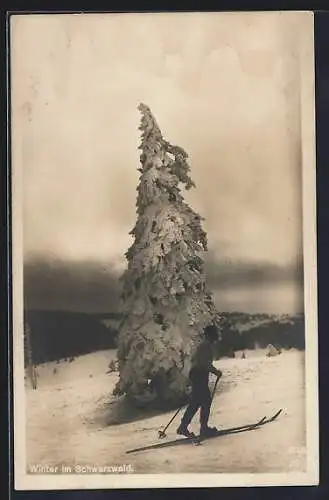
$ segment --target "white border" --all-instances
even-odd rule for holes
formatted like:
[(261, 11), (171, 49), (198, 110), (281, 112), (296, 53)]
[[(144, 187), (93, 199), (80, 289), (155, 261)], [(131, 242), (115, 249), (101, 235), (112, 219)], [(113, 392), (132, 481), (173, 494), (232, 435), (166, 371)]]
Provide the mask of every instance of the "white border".
[[(316, 252), (316, 197), (315, 152), (314, 46), (313, 35), (314, 16), (312, 12), (295, 12), (300, 28), (301, 119), (303, 179), (304, 287), (306, 342), (306, 404), (307, 426), (307, 472), (303, 473), (252, 474), (166, 474), (84, 475), (30, 475), (25, 472), (25, 404), (23, 345), (23, 269), (22, 184), (23, 180), (22, 159), (23, 150), (21, 125), (15, 114), (12, 115), (12, 216), (13, 246), (12, 250), (13, 262), (13, 335), (14, 373), (14, 429), (15, 489), (21, 490), (102, 489), (131, 488), (210, 487), (317, 485), (319, 480), (318, 408), (318, 369), (317, 316), (317, 275)], [(12, 100), (15, 100), (15, 80), (12, 80)], [(12, 36), (12, 54), (15, 40)]]

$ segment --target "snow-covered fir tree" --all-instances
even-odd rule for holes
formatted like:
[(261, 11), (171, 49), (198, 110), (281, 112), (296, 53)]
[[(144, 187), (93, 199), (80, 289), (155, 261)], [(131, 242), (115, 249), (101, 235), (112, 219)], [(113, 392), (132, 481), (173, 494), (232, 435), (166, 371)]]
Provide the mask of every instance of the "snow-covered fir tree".
[(186, 204), (180, 188), (190, 189), (195, 186), (189, 175), (188, 155), (182, 148), (172, 145), (164, 139), (157, 123), (148, 106), (140, 104), (138, 108), (142, 115), (140, 128), (141, 132), (140, 180), (137, 190), (137, 222), (131, 233), (135, 241), (125, 254), (129, 265), (122, 277), (122, 305), (123, 319), (119, 327), (118, 354), (120, 377), (114, 394), (125, 394), (137, 403), (146, 403), (154, 400), (166, 403), (181, 401), (187, 393), (191, 357), (203, 334), (203, 328), (210, 323), (219, 324), (219, 320), (211, 293), (207, 286), (202, 257), (207, 248), (207, 238), (201, 224), (202, 218)]

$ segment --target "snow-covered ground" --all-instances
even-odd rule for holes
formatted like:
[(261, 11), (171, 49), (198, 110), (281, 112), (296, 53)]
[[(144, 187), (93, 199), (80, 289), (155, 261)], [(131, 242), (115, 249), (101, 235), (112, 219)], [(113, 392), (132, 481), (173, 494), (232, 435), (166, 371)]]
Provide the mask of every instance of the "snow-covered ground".
[[(158, 414), (151, 417), (126, 415), (126, 424), (112, 425), (118, 417), (118, 409), (122, 408), (111, 393), (117, 378), (117, 373), (106, 374), (109, 362), (115, 355), (115, 351), (103, 351), (82, 356), (72, 362), (48, 363), (38, 367), (38, 390), (32, 390), (26, 381), (27, 457), (28, 470), (30, 465), (67, 465), (112, 466), (130, 464), (136, 473), (229, 472), (233, 473), (305, 471), (306, 464), (304, 361), (304, 353), (292, 349), (272, 358), (266, 357), (264, 350), (246, 352), (246, 359), (241, 359), (240, 353), (236, 359), (223, 359), (214, 363), (224, 372), (213, 401), (210, 424), (225, 428), (252, 422), (265, 415), (269, 416), (282, 407), (284, 411), (277, 421), (254, 431), (207, 440), (199, 447), (187, 445), (126, 455), (125, 450), (158, 442), (157, 430), (167, 423), (173, 412)], [(175, 429), (180, 417), (167, 431), (167, 440), (176, 439)], [(194, 431), (198, 432), (198, 414), (192, 427)]]

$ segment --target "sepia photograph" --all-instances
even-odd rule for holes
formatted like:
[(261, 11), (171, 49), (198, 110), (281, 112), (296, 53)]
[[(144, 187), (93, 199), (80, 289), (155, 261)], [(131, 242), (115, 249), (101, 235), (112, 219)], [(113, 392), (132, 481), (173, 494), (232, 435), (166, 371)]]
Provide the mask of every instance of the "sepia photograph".
[(318, 484), (318, 401), (314, 67), (313, 13), (283, 12), (157, 13), (50, 13), (10, 15), (10, 65), (12, 225), (14, 460), (16, 490), (309, 485)]

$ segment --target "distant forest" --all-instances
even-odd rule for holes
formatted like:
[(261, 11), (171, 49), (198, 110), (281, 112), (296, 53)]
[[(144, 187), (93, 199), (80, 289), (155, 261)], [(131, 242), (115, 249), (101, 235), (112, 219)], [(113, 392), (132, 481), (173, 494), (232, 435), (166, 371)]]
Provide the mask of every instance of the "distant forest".
[(59, 311), (25, 311), (25, 323), (29, 325), (33, 357), (34, 364), (63, 359), (67, 359), (92, 352), (108, 349), (114, 349), (116, 346), (115, 340), (118, 332), (109, 324), (105, 324), (102, 316), (82, 313)]
[(293, 315), (282, 315), (252, 314), (236, 312), (221, 313), (222, 339), (217, 348), (217, 357), (231, 355), (236, 351), (261, 348), (266, 348), (269, 344), (282, 349), (296, 348), (300, 350), (305, 349), (305, 337), (304, 314)]
[[(120, 319), (120, 314), (114, 313), (92, 314), (58, 311), (38, 311), (26, 310), (25, 315), (25, 323), (29, 325), (30, 331), (33, 363), (38, 364), (49, 361), (73, 358), (80, 355), (101, 350), (116, 348), (116, 341)], [(285, 349), (296, 348), (301, 350), (305, 348), (304, 318), (302, 314), (292, 316), (285, 315), (252, 314), (236, 312), (221, 313), (222, 339), (216, 347), (217, 357), (233, 356), (235, 351), (267, 347), (270, 344)]]

